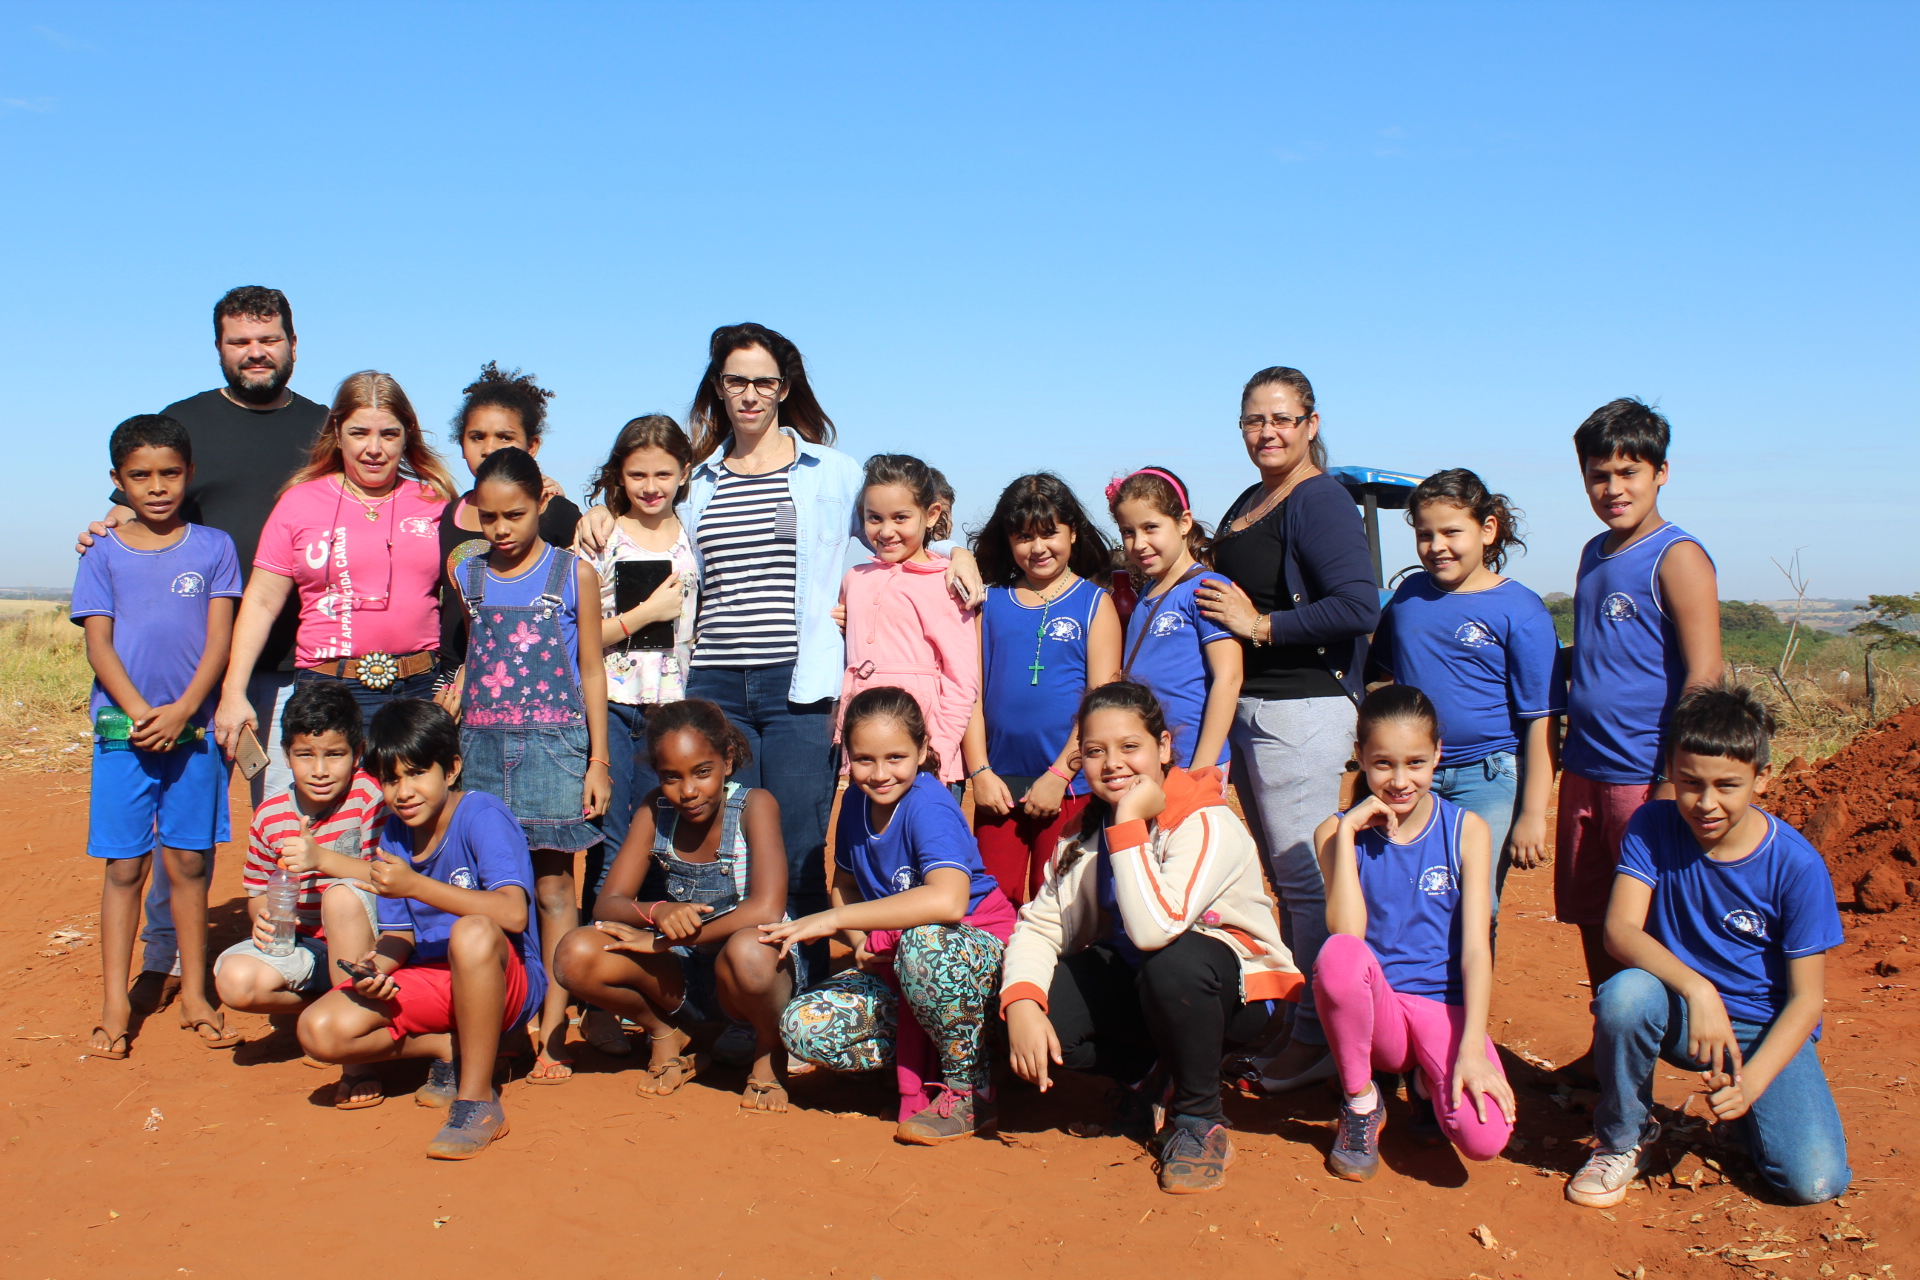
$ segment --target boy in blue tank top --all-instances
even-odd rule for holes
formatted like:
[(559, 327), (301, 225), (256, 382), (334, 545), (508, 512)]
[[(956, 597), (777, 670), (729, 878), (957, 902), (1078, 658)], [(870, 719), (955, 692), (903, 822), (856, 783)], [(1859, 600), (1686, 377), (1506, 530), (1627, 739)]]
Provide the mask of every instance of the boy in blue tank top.
[(1824, 1000), (1824, 953), (1844, 941), (1832, 883), (1820, 856), (1798, 832), (1751, 803), (1767, 789), (1773, 715), (1748, 688), (1719, 687), (1690, 691), (1672, 713), (1668, 777), (1675, 795), (1643, 805), (1628, 824), (1606, 922), (1606, 944), (1625, 967), (1596, 990), (1596, 1059), (1603, 1095), (1595, 1113), (1596, 1150), (1565, 1188), (1568, 1200), (1595, 1208), (1618, 1204), (1644, 1165), (1661, 1126), (1649, 1118), (1653, 1073), (1659, 1060), (1699, 1073), (1712, 1119), (1721, 1124), (1743, 1123), (1747, 1151), (1765, 1181), (1793, 1203), (1816, 1204), (1845, 1193), (1850, 1181), (1844, 1130), (1816, 1051)]
[[(1685, 691), (1715, 685), (1723, 670), (1714, 564), (1696, 539), (1660, 515), (1656, 497), (1668, 479), (1669, 424), (1662, 415), (1637, 399), (1621, 398), (1598, 408), (1573, 436), (1590, 504), (1608, 531), (1590, 541), (1582, 551), (1574, 602), (1575, 623), (1556, 835), (1555, 904), (1557, 919), (1580, 927), (1586, 969), (1594, 990), (1620, 969), (1605, 947), (1603, 933), (1622, 837), (1632, 814), (1647, 800), (1672, 796), (1664, 777), (1664, 736), (1672, 709)], [(1590, 1052), (1561, 1070), (1575, 1082), (1586, 1083), (1592, 1076)]]

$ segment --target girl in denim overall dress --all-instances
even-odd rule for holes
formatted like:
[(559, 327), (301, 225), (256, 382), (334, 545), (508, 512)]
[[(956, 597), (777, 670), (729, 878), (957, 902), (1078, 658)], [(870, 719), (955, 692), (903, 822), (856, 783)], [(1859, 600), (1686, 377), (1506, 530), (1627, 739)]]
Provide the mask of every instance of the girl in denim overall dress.
[(778, 803), (770, 792), (731, 780), (752, 755), (744, 735), (712, 701), (694, 699), (661, 704), (647, 719), (650, 762), (660, 781), (638, 809), (594, 908), (595, 922), (570, 934), (557, 953), (557, 979), (576, 996), (644, 1027), (649, 1037), (650, 1062), (636, 1090), (644, 1096), (668, 1096), (706, 1067), (706, 1055), (689, 1052), (690, 987), (701, 1006), (713, 995), (724, 1013), (752, 1026), (754, 1056), (740, 1105), (745, 1111), (785, 1112), (788, 1099), (778, 1071), (779, 1018), (794, 989), (794, 962), (763, 942), (758, 926), (782, 920), (787, 898), (787, 864)]
[[(578, 922), (572, 857), (600, 841), (597, 818), (606, 811), (611, 789), (607, 760), (606, 677), (601, 655), (597, 574), (570, 553), (544, 543), (538, 534), (542, 481), (537, 464), (525, 450), (506, 447), (487, 456), (476, 471), (473, 501), (488, 550), (449, 567), (469, 614), (468, 647), (461, 700), (462, 785), (491, 793), (505, 802), (527, 836), (535, 870), (543, 964), (551, 974), (555, 946)], [(529, 1083), (555, 1085), (568, 1079), (566, 990), (550, 981), (540, 1022), (532, 1031), (539, 1053)], [(582, 600), (589, 610), (582, 626)]]

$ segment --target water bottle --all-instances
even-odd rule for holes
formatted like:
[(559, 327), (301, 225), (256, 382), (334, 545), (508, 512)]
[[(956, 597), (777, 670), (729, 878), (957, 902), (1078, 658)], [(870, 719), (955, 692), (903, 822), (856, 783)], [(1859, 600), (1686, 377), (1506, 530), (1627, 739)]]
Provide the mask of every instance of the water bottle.
[[(99, 739), (101, 751), (125, 751), (134, 749), (130, 740), (133, 730), (133, 720), (122, 710), (111, 703), (103, 706), (95, 713), (94, 732)], [(186, 726), (174, 745), (180, 746), (203, 740), (206, 732), (202, 727)]]
[(264, 949), (268, 955), (276, 958), (290, 956), (295, 949), (299, 887), (298, 877), (277, 866), (269, 876), (267, 889), (268, 917), (273, 929), (272, 939)]

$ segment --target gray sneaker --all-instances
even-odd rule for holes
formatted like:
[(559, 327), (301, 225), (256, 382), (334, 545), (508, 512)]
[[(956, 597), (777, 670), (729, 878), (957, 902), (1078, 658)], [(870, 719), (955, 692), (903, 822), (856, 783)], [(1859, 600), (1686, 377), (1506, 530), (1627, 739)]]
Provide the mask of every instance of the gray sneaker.
[(974, 1090), (958, 1089), (943, 1084), (941, 1093), (929, 1106), (897, 1126), (895, 1138), (897, 1142), (912, 1145), (935, 1145), (969, 1137), (979, 1132), (991, 1132), (997, 1125), (997, 1110), (992, 1101)]
[(464, 1160), (477, 1156), (495, 1139), (505, 1136), (510, 1129), (496, 1090), (490, 1101), (484, 1102), (457, 1099), (452, 1103), (447, 1120), (426, 1149), (428, 1158), (447, 1160)]
[(417, 1105), (439, 1109), (448, 1108), (458, 1094), (458, 1067), (453, 1061), (436, 1059), (431, 1064), (427, 1081), (417, 1089), (414, 1097)]
[(1651, 1146), (1660, 1136), (1661, 1128), (1658, 1122), (1650, 1121), (1644, 1126), (1638, 1144), (1626, 1151), (1614, 1153), (1596, 1150), (1566, 1185), (1565, 1196), (1570, 1202), (1589, 1207), (1604, 1208), (1616, 1205), (1624, 1199), (1631, 1183), (1642, 1173), (1648, 1162)]

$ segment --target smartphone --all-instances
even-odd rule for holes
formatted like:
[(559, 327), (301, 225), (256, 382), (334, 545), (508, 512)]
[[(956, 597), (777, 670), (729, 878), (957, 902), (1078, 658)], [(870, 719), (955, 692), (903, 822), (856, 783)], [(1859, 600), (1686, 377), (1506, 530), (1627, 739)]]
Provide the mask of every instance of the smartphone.
[(245, 779), (250, 781), (268, 767), (269, 759), (250, 726), (243, 726), (235, 750), (235, 761)]
[[(615, 610), (624, 614), (648, 599), (674, 572), (672, 561), (666, 560), (646, 560), (642, 561), (618, 561), (615, 566)], [(676, 622), (669, 620), (646, 625), (615, 647), (629, 651), (662, 651), (674, 649)]]
[(362, 965), (342, 959), (336, 961), (336, 965), (354, 981), (364, 980), (378, 975), (378, 969), (371, 963)]

